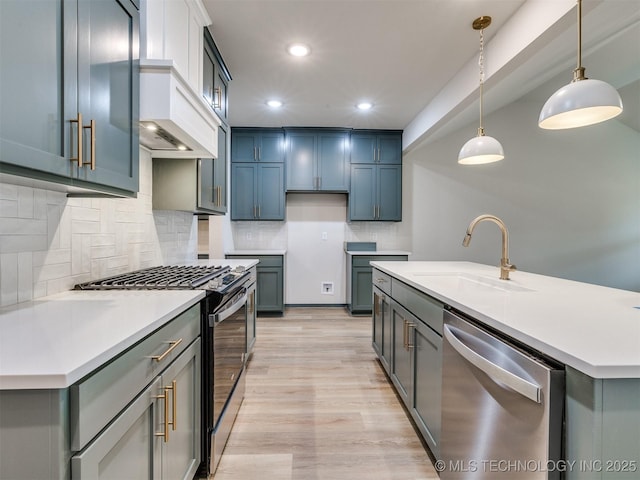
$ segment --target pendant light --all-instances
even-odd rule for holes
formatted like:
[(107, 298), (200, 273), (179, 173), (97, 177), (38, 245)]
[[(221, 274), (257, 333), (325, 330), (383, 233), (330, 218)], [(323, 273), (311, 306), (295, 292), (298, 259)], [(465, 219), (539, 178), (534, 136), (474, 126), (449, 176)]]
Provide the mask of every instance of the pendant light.
[(539, 118), (539, 127), (545, 129), (567, 129), (596, 124), (615, 117), (621, 113), (623, 109), (621, 98), (616, 89), (607, 83), (599, 80), (587, 79), (584, 74), (585, 70), (581, 63), (581, 37), (582, 31), (581, 20), (582, 0), (577, 0), (578, 34), (577, 66), (573, 73), (573, 78), (572, 82), (556, 91), (547, 101), (542, 108)]
[(465, 143), (459, 153), (458, 159), (458, 163), (466, 165), (475, 165), (495, 162), (504, 159), (504, 151), (502, 145), (495, 138), (485, 135), (482, 122), (483, 116), (483, 95), (484, 73), (484, 37), (483, 30), (491, 24), (491, 16), (482, 16), (473, 21), (472, 25), (473, 29), (480, 31), (480, 50), (479, 61), (480, 79), (479, 83), (480, 95), (480, 122), (478, 130), (478, 135)]

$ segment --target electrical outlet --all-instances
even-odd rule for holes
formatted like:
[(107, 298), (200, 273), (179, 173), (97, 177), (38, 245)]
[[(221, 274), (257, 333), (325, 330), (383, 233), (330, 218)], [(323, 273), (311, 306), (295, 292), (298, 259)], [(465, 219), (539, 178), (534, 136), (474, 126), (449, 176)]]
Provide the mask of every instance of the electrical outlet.
[(246, 232), (246, 240), (252, 240), (252, 232)]
[(333, 295), (334, 293), (334, 283), (332, 282), (322, 282), (321, 285), (321, 293), (324, 294), (329, 295)]
[(322, 232), (321, 235), (321, 239), (324, 241), (328, 240), (328, 233), (326, 232)]

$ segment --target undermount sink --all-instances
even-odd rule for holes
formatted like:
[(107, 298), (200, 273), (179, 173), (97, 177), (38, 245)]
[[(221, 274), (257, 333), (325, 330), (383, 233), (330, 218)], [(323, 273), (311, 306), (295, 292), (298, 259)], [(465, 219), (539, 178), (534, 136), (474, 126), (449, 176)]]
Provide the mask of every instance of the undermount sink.
[(411, 274), (417, 277), (432, 277), (437, 278), (439, 283), (446, 282), (446, 286), (462, 289), (472, 289), (488, 291), (513, 292), (533, 292), (534, 290), (515, 283), (511, 280), (504, 280), (478, 275), (456, 272), (419, 272)]

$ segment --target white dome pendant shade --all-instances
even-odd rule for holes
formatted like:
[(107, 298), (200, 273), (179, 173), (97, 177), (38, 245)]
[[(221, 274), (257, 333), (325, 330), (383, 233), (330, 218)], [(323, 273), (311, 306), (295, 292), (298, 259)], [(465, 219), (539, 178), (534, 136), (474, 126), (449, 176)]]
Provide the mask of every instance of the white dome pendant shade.
[(581, 0), (577, 0), (578, 24), (578, 55), (577, 64), (572, 82), (556, 91), (546, 102), (541, 111), (538, 124), (540, 128), (554, 130), (575, 128), (599, 123), (615, 117), (623, 111), (623, 105), (619, 94), (615, 88), (603, 81), (586, 78), (584, 74), (585, 70), (581, 63)]
[(492, 137), (485, 135), (482, 123), (483, 109), (484, 60), (484, 44), (483, 31), (491, 22), (491, 17), (487, 16), (482, 16), (473, 21), (472, 26), (474, 30), (480, 30), (480, 55), (479, 59), (480, 75), (480, 124), (478, 130), (478, 135), (465, 143), (459, 153), (458, 158), (458, 163), (464, 165), (478, 165), (496, 162), (504, 159), (504, 151), (502, 146), (499, 141)]
[(487, 136), (479, 129), (478, 135), (465, 143), (459, 153), (458, 162), (463, 165), (476, 165), (496, 162), (504, 159), (504, 151), (500, 142), (493, 137)]

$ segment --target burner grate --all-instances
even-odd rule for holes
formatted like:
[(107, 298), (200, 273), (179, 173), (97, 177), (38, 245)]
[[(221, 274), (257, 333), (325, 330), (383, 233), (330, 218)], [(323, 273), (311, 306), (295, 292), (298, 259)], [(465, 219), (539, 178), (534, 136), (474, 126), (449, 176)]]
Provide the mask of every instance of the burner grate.
[(214, 278), (228, 271), (230, 267), (216, 266), (159, 266), (117, 275), (76, 285), (76, 289), (174, 289), (195, 289), (205, 284)]

